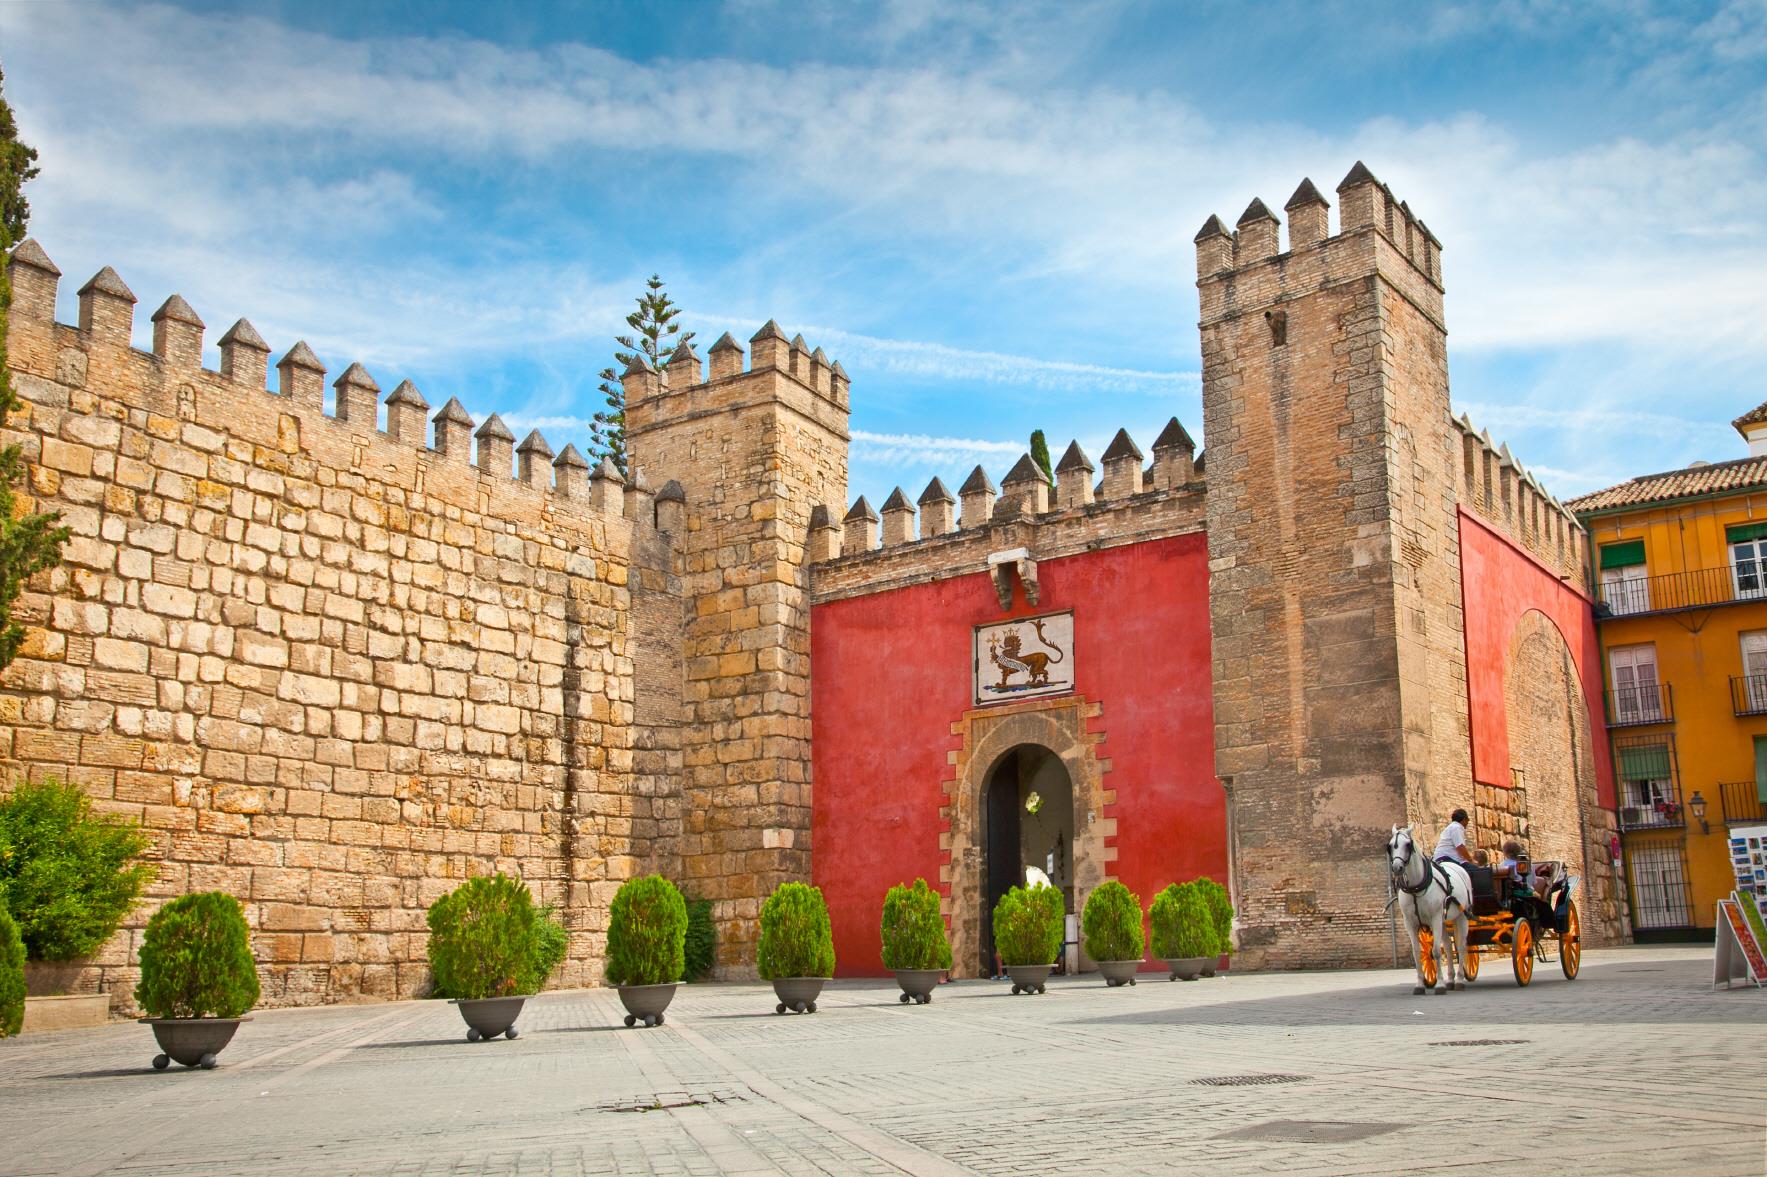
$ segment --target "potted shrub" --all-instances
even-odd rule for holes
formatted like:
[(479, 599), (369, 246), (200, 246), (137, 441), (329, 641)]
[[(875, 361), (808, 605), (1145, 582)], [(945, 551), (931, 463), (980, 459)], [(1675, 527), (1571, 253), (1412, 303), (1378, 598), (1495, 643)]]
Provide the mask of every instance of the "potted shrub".
[(16, 1036), (21, 1032), (26, 992), (24, 973), (25, 952), (18, 928), (3, 903), (0, 903), (0, 1038)]
[(797, 881), (781, 883), (763, 904), (757, 959), (758, 975), (773, 982), (778, 1001), (776, 1012), (816, 1013), (816, 1001), (826, 980), (833, 975), (835, 960), (830, 923), (825, 900), (820, 889)]
[(1207, 877), (1196, 880), (1212, 918), (1218, 938), (1218, 953), (1203, 969), (1201, 975), (1206, 978), (1216, 976), (1218, 967), (1232, 951), (1232, 926), (1234, 911), (1227, 888)]
[(542, 927), (547, 921), (520, 880), (500, 874), (473, 878), (435, 901), (428, 910), (429, 939), (428, 954), (437, 992), (454, 1001), (468, 1027), (468, 1041), (519, 1036), (514, 1024), (527, 997), (538, 991), (550, 970), (548, 940), (557, 941)]
[(1145, 947), (1143, 916), (1138, 897), (1118, 880), (1106, 880), (1088, 896), (1082, 915), (1085, 951), (1094, 961), (1110, 987), (1135, 984), (1135, 973), (1141, 962)]
[(1194, 883), (1172, 884), (1155, 899), (1151, 912), (1155, 956), (1166, 964), (1172, 980), (1193, 980), (1219, 955), (1219, 942), (1215, 924), (1203, 895)]
[(1065, 910), (1062, 893), (1055, 888), (1041, 884), (1030, 888), (1013, 886), (997, 903), (992, 916), (992, 924), (996, 949), (1013, 982), (1012, 994), (1045, 992), (1047, 979), (1063, 940)]
[(140, 979), (133, 996), (147, 1016), (140, 1020), (151, 1026), (162, 1052), (153, 1059), (153, 1067), (164, 1071), (173, 1059), (185, 1066), (215, 1067), (217, 1054), (232, 1040), (245, 1015), (257, 1002), (261, 989), (250, 947), (248, 926), (239, 900), (223, 891), (188, 894), (162, 907), (147, 923), (139, 952)]
[(952, 965), (952, 955), (940, 909), (939, 895), (920, 877), (911, 886), (895, 885), (887, 892), (883, 907), (881, 928), (883, 966), (893, 971), (901, 988), (900, 1002), (927, 1004), (940, 979)]
[(642, 1020), (646, 1026), (660, 1025), (684, 973), (688, 915), (685, 901), (675, 885), (658, 874), (629, 880), (620, 887), (611, 905), (606, 968), (607, 981), (616, 986), (627, 1013), (624, 1020), (628, 1028)]
[(716, 939), (711, 900), (706, 898), (687, 898), (686, 905), (688, 922), (684, 946), (685, 969), (684, 979), (690, 982), (701, 980), (711, 976), (715, 965)]
[(0, 898), (17, 924), (27, 957), (25, 973), (30, 1006), (41, 1007), (26, 1020), (47, 1015), (56, 1025), (102, 1025), (109, 1016), (109, 1000), (103, 993), (69, 995), (82, 971), (80, 961), (100, 948), (115, 932), (155, 873), (155, 867), (137, 860), (150, 843), (135, 822), (120, 817), (93, 812), (91, 800), (79, 787), (48, 780), (21, 785), (0, 804)]

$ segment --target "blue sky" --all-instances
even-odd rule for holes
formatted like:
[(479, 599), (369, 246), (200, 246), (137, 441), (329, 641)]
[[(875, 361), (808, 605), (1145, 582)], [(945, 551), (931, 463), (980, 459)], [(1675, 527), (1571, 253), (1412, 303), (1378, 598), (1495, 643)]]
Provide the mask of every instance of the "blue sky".
[(611, 337), (650, 272), (661, 273), (703, 346), (728, 329), (744, 340), (769, 316), (841, 361), (853, 379), (853, 490), (878, 502), (898, 483), (913, 497), (935, 473), (954, 486), (979, 460), (998, 480), (1039, 427), (1057, 452), (1074, 437), (1096, 458), (1119, 425), (1147, 446), (1172, 414), (1201, 435), (1192, 235), (1211, 212), (1232, 221), (1254, 195), (1277, 207), (1306, 175), (1328, 192), (1359, 157), (1444, 241), (1453, 400), (1565, 498), (1641, 473), (1745, 452), (1726, 422), (1767, 396), (1767, 3), (1227, 4), (708, 1), (685, 4), (0, 4), (0, 64), (24, 134), (43, 154), (30, 229), (64, 271), (63, 318), (85, 277), (111, 263), (139, 295), (138, 326), (174, 290), (205, 317), (211, 342), (242, 314), (280, 351), (305, 337), (335, 374), (359, 359), (386, 389), (410, 376), (436, 406), (449, 397), (584, 448)]

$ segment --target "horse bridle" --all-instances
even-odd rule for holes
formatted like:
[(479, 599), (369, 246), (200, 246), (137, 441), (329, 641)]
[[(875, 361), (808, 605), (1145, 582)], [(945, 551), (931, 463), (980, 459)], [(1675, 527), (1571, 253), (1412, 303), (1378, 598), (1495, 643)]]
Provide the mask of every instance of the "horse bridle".
[(1430, 889), (1431, 885), (1439, 880), (1450, 902), (1456, 902), (1452, 888), (1440, 864), (1433, 861), (1428, 862), (1421, 882), (1414, 886), (1403, 883), (1403, 876), (1415, 854), (1416, 842), (1408, 837), (1406, 844), (1405, 857), (1396, 868), (1391, 866), (1391, 854), (1389, 854), (1390, 869), (1396, 885), (1400, 891), (1415, 896), (1420, 895)]

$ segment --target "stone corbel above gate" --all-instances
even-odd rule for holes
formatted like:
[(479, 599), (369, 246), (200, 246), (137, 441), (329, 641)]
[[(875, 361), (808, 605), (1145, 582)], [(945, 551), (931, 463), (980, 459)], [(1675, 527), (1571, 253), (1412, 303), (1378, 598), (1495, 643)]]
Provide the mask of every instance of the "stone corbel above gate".
[(1036, 562), (1031, 557), (1027, 548), (1020, 547), (989, 554), (987, 559), (991, 578), (1002, 610), (1010, 610), (1013, 596), (1012, 583), (1015, 574), (1023, 586), (1027, 602), (1034, 607), (1039, 603), (1039, 591)]

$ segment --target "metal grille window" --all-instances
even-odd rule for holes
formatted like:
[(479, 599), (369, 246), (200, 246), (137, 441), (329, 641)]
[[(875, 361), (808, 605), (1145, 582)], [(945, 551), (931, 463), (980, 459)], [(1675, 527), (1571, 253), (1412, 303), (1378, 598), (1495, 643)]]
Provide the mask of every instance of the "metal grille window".
[(1675, 828), (1684, 825), (1676, 776), (1672, 737), (1632, 737), (1615, 739), (1615, 750), (1620, 776), (1620, 822), (1623, 830)]
[(1661, 845), (1636, 845), (1628, 847), (1627, 856), (1633, 903), (1633, 925), (1639, 929), (1679, 928), (1691, 925), (1688, 894), (1681, 847), (1674, 844)]

